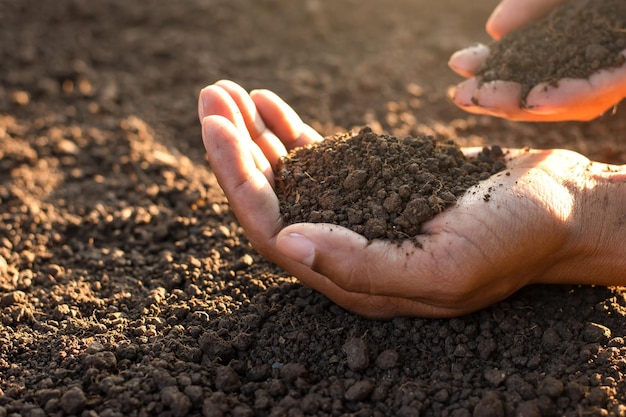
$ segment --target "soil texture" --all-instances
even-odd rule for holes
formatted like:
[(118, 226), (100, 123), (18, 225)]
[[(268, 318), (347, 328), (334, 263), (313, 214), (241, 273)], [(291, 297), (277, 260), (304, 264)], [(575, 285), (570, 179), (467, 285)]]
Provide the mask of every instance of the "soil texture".
[(480, 312), (449, 320), (397, 319), (384, 322), (367, 320), (345, 311), (253, 252), (206, 162), (197, 117), (197, 94), (202, 87), (223, 78), (233, 79), (248, 89), (271, 88), (293, 105), (302, 118), (325, 136), (366, 127), (398, 137), (428, 135), (465, 146), (568, 148), (604, 162), (626, 162), (626, 114), (623, 108), (590, 123), (518, 123), (467, 114), (452, 105), (445, 91), (460, 79), (445, 66), (450, 54), (477, 41), (488, 42), (483, 25), (498, 0), (471, 2), (463, 0), (392, 0), (388, 2), (353, 0), (183, 0), (178, 2), (109, 0), (0, 0), (0, 382), (0, 417), (76, 416), (87, 417), (154, 416), (172, 417), (329, 416), (622, 416), (626, 414), (626, 300), (623, 288), (532, 286)]
[(546, 82), (555, 86), (562, 78), (575, 78), (584, 79), (598, 70), (622, 66), (626, 61), (622, 52), (626, 50), (626, 3), (622, 0), (569, 0), (542, 19), (536, 21), (519, 30), (504, 36), (497, 42), (490, 43), (491, 52), (485, 64), (475, 73), (484, 82), (496, 80), (514, 81), (522, 84), (522, 97), (526, 97), (527, 93), (537, 84)]
[(396, 241), (409, 240), (421, 233), (421, 225), (451, 205), (472, 186), (505, 168), (503, 153), (499, 147), (485, 148), (475, 157), (467, 158), (453, 141), (438, 142), (430, 136), (397, 138), (389, 135), (378, 135), (368, 127), (355, 134), (341, 134), (314, 145), (296, 149), (281, 160), (276, 173), (276, 189), (285, 223), (290, 224), (299, 222), (328, 223), (344, 226), (370, 239), (382, 239)]

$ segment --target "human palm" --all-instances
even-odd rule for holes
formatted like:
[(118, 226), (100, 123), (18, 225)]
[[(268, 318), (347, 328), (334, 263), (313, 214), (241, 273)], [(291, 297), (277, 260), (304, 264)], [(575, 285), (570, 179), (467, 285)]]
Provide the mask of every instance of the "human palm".
[[(520, 121), (533, 121), (590, 120), (598, 117), (609, 110), (626, 96), (626, 48), (622, 53), (625, 62), (621, 67), (598, 70), (586, 79), (567, 78), (555, 83), (541, 83), (533, 87), (526, 96), (522, 98), (522, 86), (516, 82), (497, 80), (484, 83), (474, 75), (489, 55), (489, 48), (481, 43), (457, 52), (450, 58), (449, 65), (454, 71), (467, 79), (456, 86), (452, 94), (452, 99), (455, 104), (468, 112), (490, 115)], [(492, 14), (487, 24), (487, 31), (495, 39), (499, 39), (504, 35), (522, 27), (531, 21), (544, 15), (566, 0), (503, 0)]]
[[(210, 164), (251, 244), (262, 255), (345, 308), (365, 316), (382, 318), (405, 315), (431, 317), (455, 316), (479, 309), (506, 297), (526, 284), (558, 280), (571, 269), (568, 262), (575, 222), (574, 210), (577, 190), (573, 180), (588, 166), (589, 161), (581, 155), (567, 151), (507, 150), (507, 169), (469, 190), (456, 204), (423, 225), (423, 234), (418, 237), (419, 247), (408, 241), (401, 245), (380, 240), (369, 242), (362, 236), (336, 225), (303, 223), (284, 226), (274, 188), (273, 169), (279, 158), (292, 148), (322, 140), (321, 136), (303, 122), (292, 109), (274, 94), (266, 90), (247, 92), (233, 82), (221, 81), (200, 92), (199, 115), (203, 125), (203, 139)], [(478, 150), (464, 149), (469, 154)]]

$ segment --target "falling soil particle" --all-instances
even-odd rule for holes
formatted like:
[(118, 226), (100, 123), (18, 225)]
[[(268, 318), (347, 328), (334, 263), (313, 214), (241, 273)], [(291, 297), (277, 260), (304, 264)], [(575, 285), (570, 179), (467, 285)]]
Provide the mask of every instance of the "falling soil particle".
[(566, 78), (587, 78), (593, 73), (601, 69), (618, 67), (624, 64), (626, 58), (620, 53), (626, 49), (626, 3), (622, 0), (572, 0), (565, 3), (543, 18), (532, 23), (517, 31), (504, 36), (501, 40), (490, 45), (490, 56), (476, 74), (483, 82), (497, 80), (514, 81), (523, 85), (522, 97), (526, 97), (532, 87), (543, 82), (556, 86), (559, 80)]
[(365, 127), (357, 134), (340, 134), (314, 145), (296, 149), (284, 158), (276, 171), (276, 189), (285, 223), (290, 224), (299, 222), (330, 223), (344, 226), (370, 239), (381, 239), (400, 241), (413, 238), (420, 233), (422, 224), (455, 203), (469, 188), (505, 168), (502, 150), (498, 147), (485, 148), (475, 157), (467, 158), (453, 141), (439, 142), (429, 136), (399, 138), (388, 135), (379, 135)]

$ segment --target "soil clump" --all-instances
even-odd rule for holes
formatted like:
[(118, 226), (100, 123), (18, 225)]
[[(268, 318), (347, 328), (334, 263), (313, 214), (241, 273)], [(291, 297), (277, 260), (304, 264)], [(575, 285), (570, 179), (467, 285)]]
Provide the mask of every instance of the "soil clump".
[(180, 2), (107, 0), (0, 0), (0, 210), (0, 417), (27, 416), (136, 417), (405, 416), (626, 416), (626, 294), (623, 288), (564, 286), (532, 286), (474, 314), (447, 320), (400, 318), (388, 321), (370, 321), (344, 310), (253, 252), (204, 157), (197, 117), (197, 91), (222, 77), (236, 80), (247, 89), (270, 88), (294, 106), (304, 121), (324, 135), (366, 124), (397, 137), (431, 135), (466, 147), (497, 143), (505, 147), (566, 148), (581, 152), (591, 159), (617, 163), (626, 162), (626, 108), (589, 123), (513, 123), (494, 118), (470, 115), (452, 106), (444, 90), (459, 79), (445, 64), (450, 54), (484, 35), (484, 22), (498, 1), (470, 2), (463, 0), (396, 0), (389, 6), (364, 1), (197, 0)]
[(522, 97), (526, 97), (531, 88), (544, 81), (555, 86), (561, 78), (587, 78), (593, 73), (601, 69), (618, 67), (624, 64), (626, 58), (620, 53), (626, 49), (626, 2), (619, 0), (574, 0), (566, 2), (543, 18), (533, 22), (519, 30), (503, 36), (501, 40), (490, 45), (491, 52), (485, 64), (475, 74), (484, 82), (496, 80), (514, 81), (522, 84)]
[(276, 190), (286, 224), (305, 222), (337, 224), (348, 228), (370, 239), (405, 240), (420, 234), (421, 225), (454, 203), (472, 186), (505, 168), (502, 149), (498, 146), (486, 147), (476, 156), (466, 157), (454, 141), (438, 141), (429, 136), (399, 138), (391, 135), (377, 134), (367, 127), (356, 133), (339, 134), (314, 145), (298, 148), (282, 159), (276, 171)]

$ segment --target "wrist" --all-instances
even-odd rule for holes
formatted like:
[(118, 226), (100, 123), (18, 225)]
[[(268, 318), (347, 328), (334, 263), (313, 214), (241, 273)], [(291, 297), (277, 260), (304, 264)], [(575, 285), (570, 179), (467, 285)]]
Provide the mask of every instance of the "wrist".
[(554, 274), (557, 282), (574, 284), (616, 286), (626, 285), (626, 166), (609, 165), (593, 162), (587, 167), (583, 181), (577, 180), (574, 187), (575, 207), (568, 222), (569, 229), (566, 254), (558, 274)]

